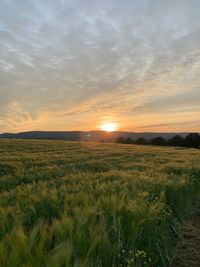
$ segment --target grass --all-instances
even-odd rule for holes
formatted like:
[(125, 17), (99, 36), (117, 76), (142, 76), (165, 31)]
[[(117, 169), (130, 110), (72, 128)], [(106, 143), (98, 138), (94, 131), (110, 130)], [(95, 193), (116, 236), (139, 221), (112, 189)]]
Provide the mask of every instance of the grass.
[(173, 258), (182, 220), (190, 214), (191, 204), (200, 190), (200, 151), (195, 149), (109, 144), (54, 141), (17, 140), (0, 140), (0, 267), (115, 267), (170, 266), (171, 259)]

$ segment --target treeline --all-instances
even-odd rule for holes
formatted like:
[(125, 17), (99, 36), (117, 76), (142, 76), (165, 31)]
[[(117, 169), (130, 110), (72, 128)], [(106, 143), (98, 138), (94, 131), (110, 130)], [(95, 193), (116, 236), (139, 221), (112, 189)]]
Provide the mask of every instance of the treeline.
[(186, 147), (193, 148), (200, 148), (200, 135), (197, 133), (189, 133), (185, 138), (179, 135), (176, 135), (170, 139), (167, 140), (162, 137), (158, 137), (148, 140), (142, 137), (136, 140), (134, 140), (131, 138), (118, 137), (116, 141), (116, 143), (126, 144), (130, 144), (149, 145), (168, 146)]

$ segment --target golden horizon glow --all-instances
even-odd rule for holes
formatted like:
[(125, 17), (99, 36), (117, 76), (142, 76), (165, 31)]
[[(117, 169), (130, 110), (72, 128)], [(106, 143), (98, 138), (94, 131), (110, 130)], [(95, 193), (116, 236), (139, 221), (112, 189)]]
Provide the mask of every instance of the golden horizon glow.
[(113, 122), (109, 122), (111, 123), (106, 123), (101, 125), (101, 128), (103, 131), (110, 132), (116, 131), (118, 128), (118, 124)]

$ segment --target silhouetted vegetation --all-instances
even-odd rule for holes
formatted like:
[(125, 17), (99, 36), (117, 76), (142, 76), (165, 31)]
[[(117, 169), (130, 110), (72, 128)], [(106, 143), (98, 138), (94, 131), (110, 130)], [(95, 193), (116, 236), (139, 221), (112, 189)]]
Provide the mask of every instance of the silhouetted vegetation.
[(151, 139), (149, 142), (150, 145), (154, 145), (165, 146), (167, 145), (167, 143), (165, 139), (161, 137), (158, 137)]
[(125, 138), (121, 137), (117, 138), (116, 143), (127, 144), (131, 144), (148, 145), (167, 146), (187, 147), (190, 148), (200, 148), (200, 135), (197, 133), (189, 133), (185, 138), (179, 135), (176, 135), (172, 138), (167, 140), (162, 137), (158, 137), (148, 140), (142, 137), (136, 140), (134, 140), (130, 138)]
[(145, 145), (148, 143), (146, 139), (142, 137), (140, 137), (140, 138), (136, 140), (137, 145), (138, 144)]
[(127, 140), (123, 137), (118, 137), (116, 141), (116, 143), (125, 143), (125, 140)]
[(192, 133), (188, 135), (187, 135), (185, 139), (185, 146), (188, 147), (200, 148), (200, 135), (197, 133)]
[(176, 146), (183, 147), (185, 142), (185, 140), (182, 136), (178, 135), (175, 135), (174, 137), (168, 140), (168, 145), (172, 146)]

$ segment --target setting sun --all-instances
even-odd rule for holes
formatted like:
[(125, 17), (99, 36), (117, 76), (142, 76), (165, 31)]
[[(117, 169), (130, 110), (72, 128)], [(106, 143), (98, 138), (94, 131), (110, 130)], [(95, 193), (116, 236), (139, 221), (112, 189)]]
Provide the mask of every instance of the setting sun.
[(118, 127), (117, 123), (106, 123), (102, 125), (101, 128), (103, 131), (110, 132), (115, 131), (119, 128)]

